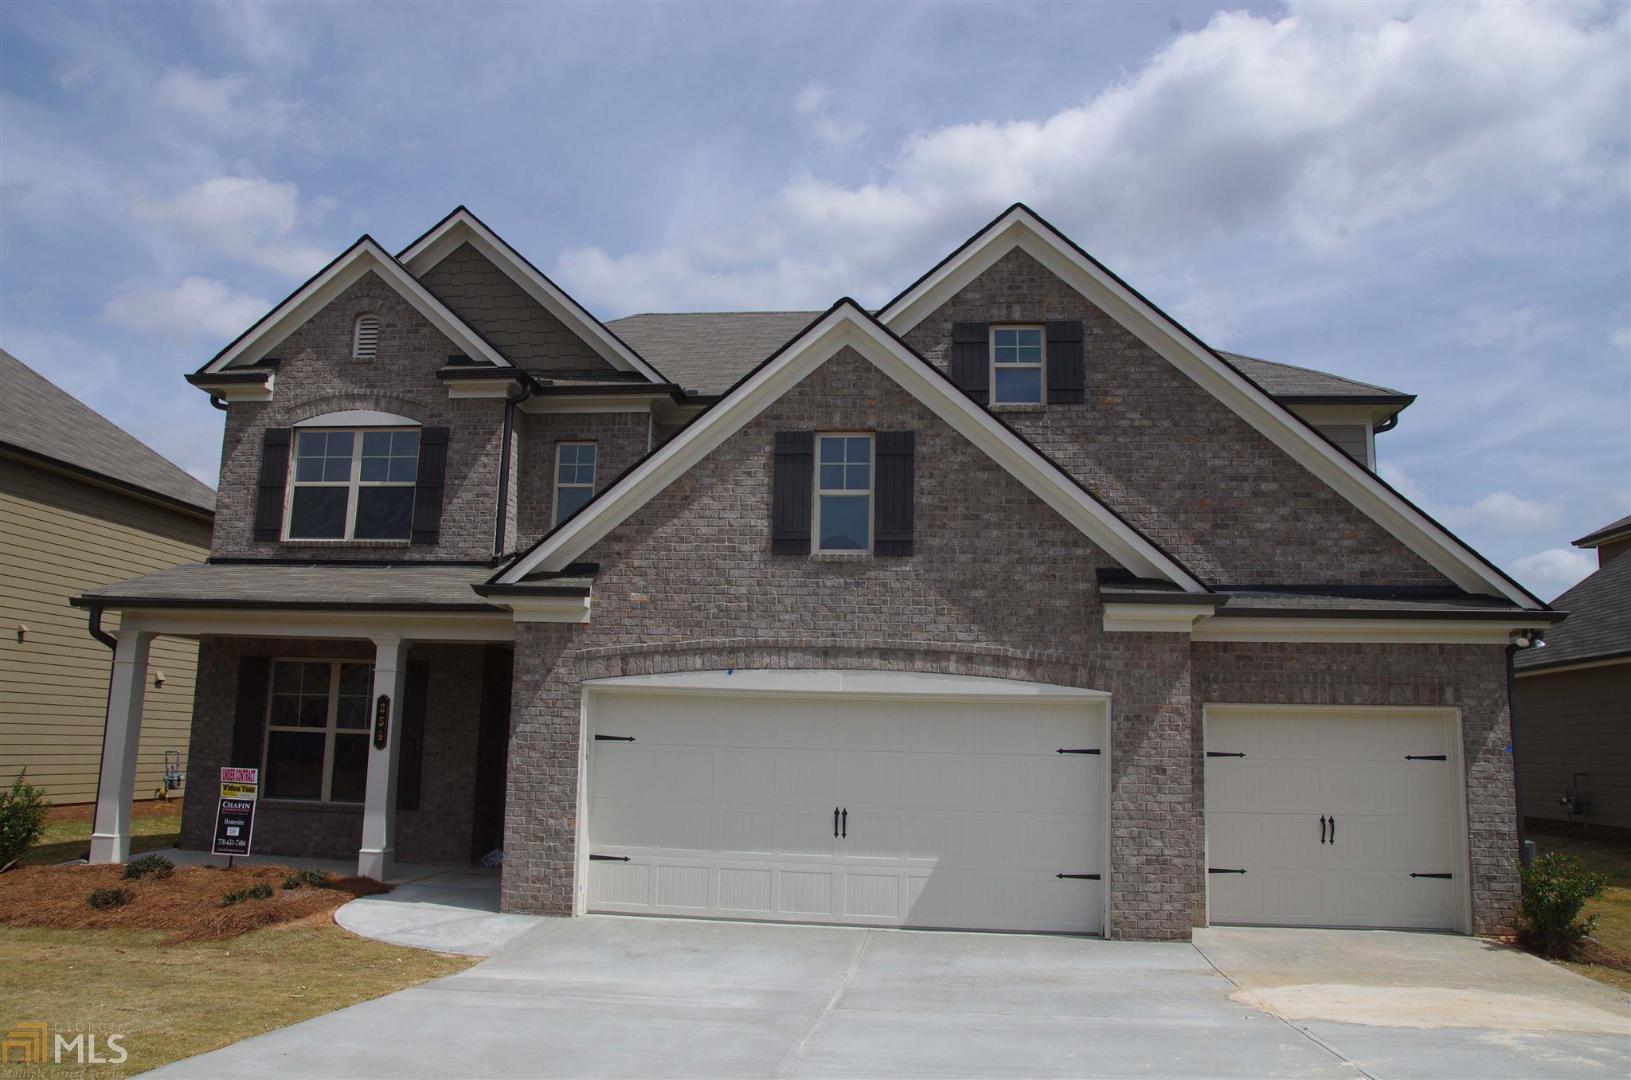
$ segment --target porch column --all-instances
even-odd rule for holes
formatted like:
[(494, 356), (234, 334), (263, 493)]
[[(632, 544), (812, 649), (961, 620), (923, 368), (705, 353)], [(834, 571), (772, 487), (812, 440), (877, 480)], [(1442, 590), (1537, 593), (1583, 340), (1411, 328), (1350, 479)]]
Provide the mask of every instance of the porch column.
[(101, 753), (98, 795), (89, 861), (94, 864), (123, 863), (129, 858), (132, 806), (150, 647), (154, 633), (143, 631), (123, 630), (114, 632), (117, 641), (112, 664), (104, 740)]
[[(385, 881), (394, 873), (394, 843), (401, 715), (406, 673), (406, 655), (411, 643), (400, 638), (378, 637), (374, 639), (375, 655), (364, 812), (361, 845), (358, 855), (358, 875)], [(384, 746), (380, 746), (378, 716), (382, 698), (387, 702)]]

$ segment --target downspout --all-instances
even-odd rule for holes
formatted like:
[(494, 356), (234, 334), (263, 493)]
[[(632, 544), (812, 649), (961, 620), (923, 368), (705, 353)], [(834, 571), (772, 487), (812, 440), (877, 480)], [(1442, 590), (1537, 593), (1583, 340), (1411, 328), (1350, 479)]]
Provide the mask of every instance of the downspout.
[(212, 393), (209, 397), (209, 402), (211, 406), (224, 412), (228, 411), (229, 405), (218, 395)]
[(495, 558), (501, 557), (506, 549), (507, 504), (508, 499), (512, 436), (516, 406), (530, 397), (535, 386), (529, 377), (523, 384), (519, 394), (506, 396), (503, 424), (503, 428), (493, 554)]
[[(111, 650), (116, 650), (118, 640), (101, 628), (102, 607), (93, 607), (88, 611), (87, 629), (90, 636)], [(102, 770), (101, 765), (101, 753), (105, 751), (108, 716), (111, 704), (112, 672), (110, 657), (110, 671), (108, 681), (108, 689), (104, 709), (104, 720), (102, 740), (98, 761), (96, 798), (93, 807), (93, 833), (95, 828), (95, 819), (96, 809), (100, 804)], [(84, 858), (89, 862), (89, 848)]]
[(1515, 658), (1519, 650), (1531, 647), (1538, 637), (1538, 633), (1534, 631), (1522, 631), (1505, 649), (1506, 670), (1505, 674), (1509, 721), (1509, 734), (1511, 751), (1516, 819), (1517, 849), (1520, 869), (1523, 865), (1525, 849), (1524, 817), (1520, 782), (1518, 745), (1519, 725), (1515, 699)]

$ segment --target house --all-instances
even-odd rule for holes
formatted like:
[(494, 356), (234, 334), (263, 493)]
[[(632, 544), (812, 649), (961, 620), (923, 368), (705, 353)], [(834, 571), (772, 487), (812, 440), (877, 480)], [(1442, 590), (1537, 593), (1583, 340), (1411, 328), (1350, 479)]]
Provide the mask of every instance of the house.
[[(215, 496), (207, 486), (4, 351), (0, 350), (0, 581), (0, 784), (9, 786), (20, 771), (55, 804), (90, 803), (96, 798), (109, 680), (112, 638), (105, 645), (87, 633), (86, 614), (69, 607), (70, 597), (111, 582), (201, 559), (208, 553)], [(182, 637), (155, 639), (144, 684), (147, 719), (132, 762), (132, 793), (139, 799), (165, 793), (166, 754), (178, 768), (188, 752), (198, 644)], [(103, 631), (116, 629), (116, 615), (102, 621)]]
[(1544, 648), (1527, 651), (1516, 658), (1515, 710), (1523, 812), (1526, 818), (1577, 822), (1631, 830), (1631, 516), (1624, 517), (1573, 542), (1577, 547), (1597, 549), (1599, 569), (1553, 601), (1571, 616), (1548, 634)]
[[(122, 746), (138, 731), (142, 641), (155, 632), (197, 635), (202, 645), (190, 782), (208, 786), (222, 765), (262, 768), (258, 850), (356, 858), (362, 874), (503, 848), (503, 907), (532, 913), (629, 912), (777, 920), (1079, 932), (1171, 940), (1211, 922), (1501, 929), (1517, 901), (1515, 800), (1508, 744), (1507, 645), (1562, 618), (1377, 478), (1373, 442), (1410, 399), (1396, 391), (1215, 352), (1025, 206), (1013, 206), (876, 312), (845, 298), (815, 313), (644, 315), (603, 324), (463, 207), (394, 256), (366, 235), (188, 379), (227, 404), (217, 527), (208, 561), (85, 592), (80, 606), (123, 613), (119, 655), (128, 672), (111, 698), (96, 860), (124, 857)], [(188, 804), (183, 841), (208, 843), (211, 807)]]

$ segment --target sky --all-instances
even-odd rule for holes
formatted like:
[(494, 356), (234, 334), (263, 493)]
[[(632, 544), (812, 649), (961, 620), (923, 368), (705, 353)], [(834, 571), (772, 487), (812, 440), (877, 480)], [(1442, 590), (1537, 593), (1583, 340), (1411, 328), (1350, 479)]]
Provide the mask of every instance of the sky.
[(1485, 554), (1548, 600), (1596, 565), (1569, 541), (1631, 511), (1631, 3), (987, 4), (57, 4), (12, 0), (0, 6), (0, 345), (211, 484), (218, 466), (222, 416), (181, 380), (364, 231), (396, 251), (462, 202), (603, 319), (649, 310), (821, 309), (843, 294), (874, 306), (888, 299), (1009, 204), (1024, 200), (1211, 345), (1403, 389), (1420, 397), (1377, 446), (1382, 475)]

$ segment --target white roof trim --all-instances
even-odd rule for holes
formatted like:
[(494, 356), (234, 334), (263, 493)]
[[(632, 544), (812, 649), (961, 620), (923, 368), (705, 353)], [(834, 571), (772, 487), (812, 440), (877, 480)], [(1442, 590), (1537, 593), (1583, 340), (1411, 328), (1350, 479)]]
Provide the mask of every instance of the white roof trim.
[(1316, 436), (1285, 407), (1220, 359), (1183, 328), (1062, 237), (1026, 207), (1016, 205), (878, 314), (893, 333), (904, 335), (1012, 249), (1020, 248), (1038, 260), (1174, 365), (1461, 588), (1469, 592), (1498, 594), (1529, 610), (1544, 605), (1496, 571), (1478, 555), (1345, 454)]
[(262, 359), (270, 349), (323, 308), (367, 272), (375, 271), (441, 332), (464, 349), (471, 358), (504, 368), (514, 366), (423, 287), (403, 266), (370, 237), (364, 236), (221, 352), (203, 370), (205, 374), (247, 365)]
[(535, 546), (495, 579), (499, 583), (517, 583), (531, 573), (562, 570), (648, 501), (845, 346), (852, 347), (981, 450), (1002, 465), (1026, 487), (1128, 569), (1141, 577), (1166, 579), (1190, 592), (1205, 593), (1205, 586), (1036, 451), (973, 402), (850, 301), (843, 301), (733, 389), (719, 403), (601, 494), (579, 514)]
[(668, 381), (568, 294), (543, 275), (512, 247), (465, 208), (460, 207), (429, 232), (400, 254), (399, 258), (418, 279), (467, 241), (497, 266), (536, 301), (587, 343), (610, 364), (619, 370), (638, 372), (654, 383)]

